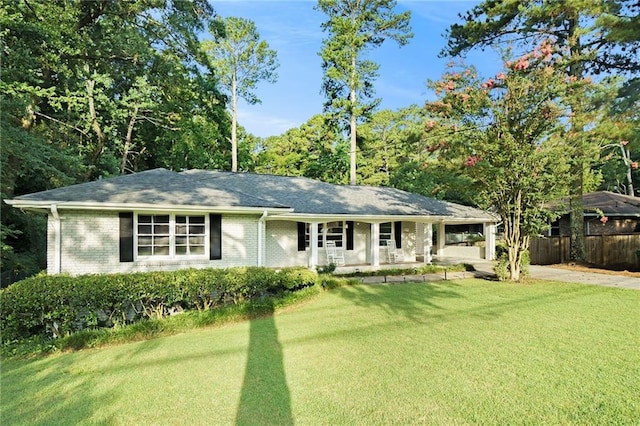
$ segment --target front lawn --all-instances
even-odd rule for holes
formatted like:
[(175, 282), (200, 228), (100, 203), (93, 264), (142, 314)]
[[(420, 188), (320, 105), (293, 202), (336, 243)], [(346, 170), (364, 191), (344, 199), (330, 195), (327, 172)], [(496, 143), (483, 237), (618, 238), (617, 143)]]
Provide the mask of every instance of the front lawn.
[(311, 301), (270, 317), (145, 341), (30, 360), (7, 360), (2, 362), (2, 424), (330, 424), (638, 424), (640, 408), (640, 291), (554, 283), (507, 284), (480, 280), (461, 280), (432, 283), (356, 286), (327, 291)]

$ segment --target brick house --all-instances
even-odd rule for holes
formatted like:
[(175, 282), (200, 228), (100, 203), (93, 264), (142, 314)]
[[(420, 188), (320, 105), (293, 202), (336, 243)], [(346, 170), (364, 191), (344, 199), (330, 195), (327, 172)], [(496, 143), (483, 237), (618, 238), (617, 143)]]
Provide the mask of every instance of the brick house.
[[(583, 194), (584, 214), (584, 232), (585, 236), (594, 235), (612, 235), (640, 233), (640, 198), (620, 194), (607, 191), (599, 191)], [(570, 224), (569, 213), (562, 215), (558, 220), (554, 222), (548, 232), (548, 236), (570, 236)], [(564, 202), (563, 206), (567, 206), (569, 202)]]
[[(163, 169), (153, 170), (106, 179), (20, 196), (6, 202), (14, 207), (48, 214), (47, 268), (48, 274), (67, 273), (72, 274), (129, 272), (197, 267), (265, 266), (270, 267), (305, 266), (313, 268), (327, 263), (325, 248), (330, 241), (344, 251), (345, 265), (359, 265), (372, 269), (387, 268), (387, 241), (395, 243), (399, 263), (430, 263), (434, 252), (441, 256), (481, 256), (491, 260), (494, 255), (496, 217), (484, 211), (390, 188), (363, 186), (334, 185), (306, 178), (199, 170), (191, 170), (178, 173)], [(480, 251), (461, 253), (458, 248), (446, 244), (445, 225), (479, 224), (484, 228), (485, 248)], [(432, 241), (435, 229), (438, 241)]]

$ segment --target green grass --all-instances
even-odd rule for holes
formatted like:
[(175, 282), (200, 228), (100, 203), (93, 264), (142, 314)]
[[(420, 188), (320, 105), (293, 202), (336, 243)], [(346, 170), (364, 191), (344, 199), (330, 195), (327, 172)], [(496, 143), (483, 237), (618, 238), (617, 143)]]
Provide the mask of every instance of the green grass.
[(2, 424), (363, 424), (638, 424), (640, 409), (640, 292), (594, 286), (536, 282), (520, 285), (474, 280), (462, 280), (423, 284), (379, 285), (343, 287), (326, 292), (297, 308), (279, 312), (273, 316), (187, 332), (168, 337), (29, 360), (5, 360), (2, 365)]

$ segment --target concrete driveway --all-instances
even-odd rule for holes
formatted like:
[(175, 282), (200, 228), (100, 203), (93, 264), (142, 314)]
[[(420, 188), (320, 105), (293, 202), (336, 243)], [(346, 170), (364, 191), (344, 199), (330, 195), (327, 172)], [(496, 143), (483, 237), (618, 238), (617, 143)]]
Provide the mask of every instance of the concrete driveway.
[[(552, 280), (564, 282), (571, 282), (622, 288), (640, 290), (640, 278), (628, 277), (620, 275), (613, 275), (588, 272), (582, 272), (561, 268), (555, 268), (551, 266), (530, 265), (530, 277), (537, 279)], [(476, 270), (475, 276), (481, 277), (494, 276), (493, 268), (494, 262), (484, 260), (472, 259), (442, 259), (439, 263), (447, 264), (466, 263), (472, 264)]]
[[(583, 272), (549, 266), (530, 265), (530, 277), (536, 279), (588, 284), (629, 289), (640, 290), (640, 278), (628, 277), (620, 275), (612, 275), (589, 272)], [(450, 265), (464, 263), (473, 265), (475, 272), (450, 272), (446, 275), (443, 273), (419, 275), (379, 276), (363, 277), (359, 278), (362, 283), (374, 284), (379, 283), (398, 283), (407, 282), (438, 281), (444, 279), (454, 279), (475, 277), (482, 278), (495, 279), (495, 273), (493, 269), (494, 262), (476, 259), (458, 258), (435, 259), (435, 263), (443, 265)]]
[(555, 268), (550, 266), (530, 265), (530, 275), (532, 278), (568, 282), (572, 282), (588, 284), (631, 289), (640, 290), (640, 278), (628, 277), (620, 275), (613, 275), (587, 272), (583, 272), (560, 268)]

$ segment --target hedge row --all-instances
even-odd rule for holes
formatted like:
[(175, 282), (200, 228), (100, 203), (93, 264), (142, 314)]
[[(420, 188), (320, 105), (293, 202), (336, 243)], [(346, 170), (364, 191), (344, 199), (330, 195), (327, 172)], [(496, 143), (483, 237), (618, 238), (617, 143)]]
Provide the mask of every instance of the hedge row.
[(158, 318), (191, 309), (204, 310), (268, 296), (272, 296), (314, 285), (318, 275), (306, 269), (296, 268), (284, 269), (277, 271), (264, 268), (251, 267), (223, 269), (190, 269), (168, 272), (154, 272), (102, 275), (89, 275), (74, 277), (60, 275), (31, 277), (0, 291), (0, 326), (4, 342), (47, 334), (57, 337), (88, 328), (112, 327), (138, 321), (145, 318)]

